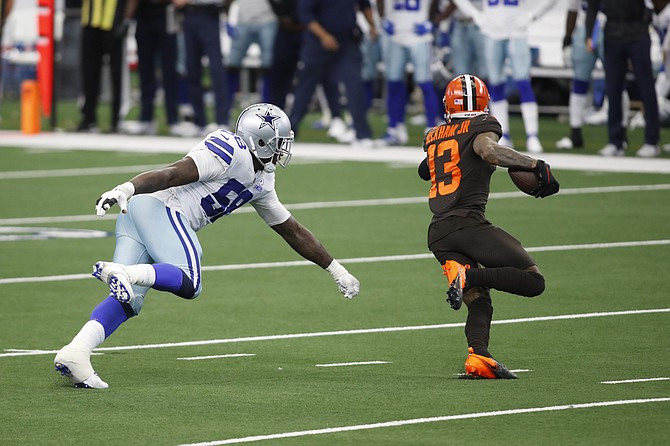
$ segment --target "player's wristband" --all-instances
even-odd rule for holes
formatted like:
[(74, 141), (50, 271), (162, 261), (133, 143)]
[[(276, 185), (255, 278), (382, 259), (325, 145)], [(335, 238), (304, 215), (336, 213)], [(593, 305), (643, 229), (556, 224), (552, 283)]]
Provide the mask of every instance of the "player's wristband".
[(126, 182), (122, 184), (115, 187), (115, 189), (121, 190), (126, 196), (128, 199), (134, 195), (135, 193), (135, 187), (133, 183), (129, 182)]
[(337, 260), (333, 259), (333, 260), (330, 264), (326, 269), (331, 275), (331, 276), (336, 280), (347, 274), (348, 274), (348, 270), (340, 264)]

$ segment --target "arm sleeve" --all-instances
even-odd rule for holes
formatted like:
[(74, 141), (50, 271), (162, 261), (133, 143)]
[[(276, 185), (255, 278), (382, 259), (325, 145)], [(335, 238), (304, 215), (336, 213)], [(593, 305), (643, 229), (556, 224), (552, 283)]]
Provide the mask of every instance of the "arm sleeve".
[(280, 202), (275, 191), (273, 190), (258, 200), (250, 202), (260, 217), (270, 226), (274, 226), (282, 223), (288, 220), (291, 215), (284, 205)]
[(418, 173), (419, 177), (425, 181), (427, 181), (431, 179), (430, 175), (430, 171), (428, 165), (427, 158), (426, 158), (419, 164), (418, 169)]

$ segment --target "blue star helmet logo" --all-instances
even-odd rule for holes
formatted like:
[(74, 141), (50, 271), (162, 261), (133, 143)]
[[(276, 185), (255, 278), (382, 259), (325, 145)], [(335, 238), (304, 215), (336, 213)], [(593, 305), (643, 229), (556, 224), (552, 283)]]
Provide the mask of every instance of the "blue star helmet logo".
[(269, 126), (272, 130), (276, 130), (275, 123), (276, 120), (280, 119), (280, 116), (271, 114), (271, 112), (269, 108), (268, 108), (265, 113), (264, 115), (259, 114), (255, 114), (261, 119), (261, 123), (259, 129), (261, 129), (266, 126)]

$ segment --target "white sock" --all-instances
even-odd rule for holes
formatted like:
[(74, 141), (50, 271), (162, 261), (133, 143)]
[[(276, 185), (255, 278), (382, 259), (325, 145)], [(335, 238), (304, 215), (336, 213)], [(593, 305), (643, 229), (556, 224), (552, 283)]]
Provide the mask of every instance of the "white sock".
[(82, 350), (88, 352), (89, 354), (105, 340), (105, 334), (104, 327), (97, 320), (89, 320), (81, 329), (77, 335), (72, 340), (69, 345), (78, 350)]
[(586, 110), (587, 106), (588, 99), (587, 95), (574, 93), (571, 93), (569, 100), (569, 119), (571, 128), (582, 128), (584, 121), (584, 111)]
[(501, 125), (502, 129), (505, 134), (509, 134), (509, 104), (507, 100), (499, 100), (501, 101), (490, 102), (490, 114), (494, 116), (498, 120)]
[(536, 102), (526, 102), (521, 104), (521, 109), (524, 126), (527, 136), (537, 136), (539, 129), (539, 121), (538, 106)]
[(129, 277), (131, 283), (141, 286), (150, 286), (154, 285), (156, 278), (155, 270), (153, 266), (149, 264), (139, 264), (135, 265), (127, 265), (124, 267)]
[(667, 73), (663, 72), (660, 72), (657, 77), (655, 84), (655, 89), (658, 97), (665, 98), (670, 90), (670, 79)]

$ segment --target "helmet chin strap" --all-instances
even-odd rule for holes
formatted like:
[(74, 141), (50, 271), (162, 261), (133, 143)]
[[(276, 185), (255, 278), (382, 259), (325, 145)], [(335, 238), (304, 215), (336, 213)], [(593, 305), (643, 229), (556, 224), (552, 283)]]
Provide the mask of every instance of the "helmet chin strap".
[(271, 173), (275, 171), (276, 170), (276, 166), (270, 161), (270, 162), (264, 164), (264, 166), (263, 170), (268, 173)]

